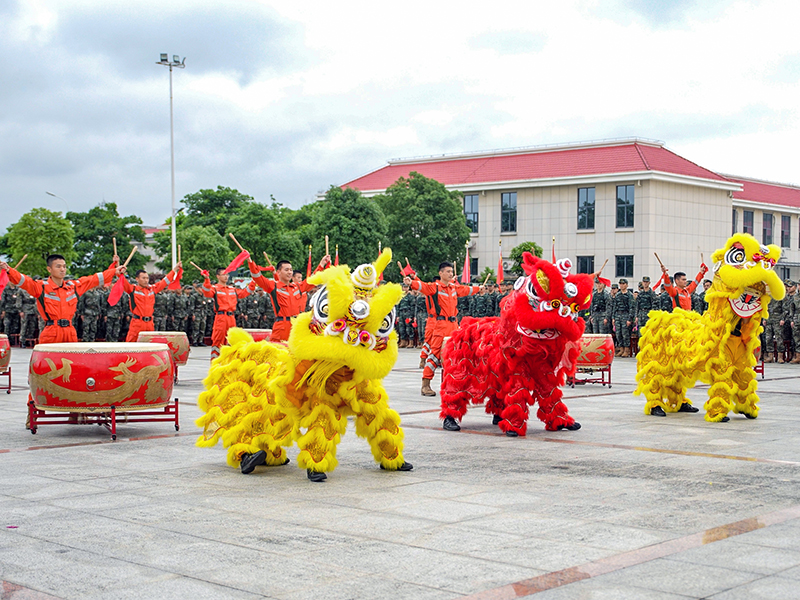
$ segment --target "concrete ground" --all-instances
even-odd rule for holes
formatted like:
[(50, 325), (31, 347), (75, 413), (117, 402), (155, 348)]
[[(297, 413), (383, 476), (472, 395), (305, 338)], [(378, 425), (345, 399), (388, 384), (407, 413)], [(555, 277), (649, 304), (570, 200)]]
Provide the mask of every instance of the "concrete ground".
[[(569, 411), (584, 425), (580, 431), (546, 432), (535, 418), (525, 439), (503, 436), (479, 406), (468, 413), (458, 434), (441, 430), (437, 398), (421, 398), (417, 352), (403, 349), (395, 369), (385, 381), (394, 408), (402, 415), (411, 473), (379, 471), (364, 440), (357, 438), (352, 424), (339, 449), (340, 465), (324, 484), (311, 483), (296, 465), (296, 447), (289, 451), (292, 463), (244, 475), (226, 465), (224, 448), (196, 448), (196, 399), (208, 365), (209, 349), (194, 349), (174, 391), (182, 412), (180, 433), (165, 423), (121, 424), (116, 443), (101, 426), (43, 425), (34, 437), (24, 429), (28, 351), (13, 349), (13, 391), (0, 399), (0, 599), (41, 598), (266, 598), (513, 598), (534, 595), (540, 599), (800, 599), (800, 366), (767, 364), (766, 380), (760, 381), (761, 415), (755, 421), (736, 415), (726, 424), (707, 424), (701, 414), (674, 414), (662, 419), (643, 415), (643, 399), (633, 396), (635, 359), (616, 359), (612, 389), (584, 384), (565, 391)], [(706, 390), (703, 386), (689, 395), (701, 407)]]

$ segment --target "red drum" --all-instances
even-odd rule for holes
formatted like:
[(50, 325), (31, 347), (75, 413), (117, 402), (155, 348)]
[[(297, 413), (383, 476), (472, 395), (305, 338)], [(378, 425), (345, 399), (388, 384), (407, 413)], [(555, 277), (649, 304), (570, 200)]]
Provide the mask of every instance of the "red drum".
[(170, 349), (166, 344), (144, 343), (78, 343), (37, 344), (34, 348), (30, 359), (29, 378), (32, 402), (37, 409), (89, 413), (110, 411), (112, 405), (119, 412), (147, 409), (165, 406), (170, 402), (174, 375)]
[(244, 329), (256, 342), (265, 340), (269, 341), (271, 336), (272, 330), (270, 329)]
[(609, 334), (584, 334), (580, 340), (580, 353), (577, 360), (577, 368), (601, 368), (609, 366), (612, 362), (614, 357), (614, 348), (612, 336)]
[(11, 351), (9, 342), (8, 338), (6, 334), (0, 334), (0, 373), (5, 373), (9, 368), (10, 361), (11, 355)]
[(190, 351), (190, 345), (188, 337), (186, 333), (181, 331), (141, 331), (138, 335), (137, 342), (158, 343), (167, 344), (171, 351), (174, 362), (178, 366), (183, 366), (187, 364)]

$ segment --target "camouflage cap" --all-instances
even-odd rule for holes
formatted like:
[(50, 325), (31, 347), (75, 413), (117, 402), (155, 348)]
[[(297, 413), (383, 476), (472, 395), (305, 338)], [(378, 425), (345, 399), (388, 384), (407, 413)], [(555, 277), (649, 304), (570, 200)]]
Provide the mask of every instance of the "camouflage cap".
[(628, 280), (624, 278), (621, 278), (619, 281), (620, 284), (628, 284)]
[(612, 283), (611, 288), (614, 289), (618, 289), (619, 287), (617, 283)]
[(797, 284), (798, 283), (790, 279), (788, 279), (784, 281), (784, 285), (789, 286), (796, 286)]
[(647, 282), (648, 284), (651, 280), (649, 276), (643, 276), (642, 278), (642, 282)]

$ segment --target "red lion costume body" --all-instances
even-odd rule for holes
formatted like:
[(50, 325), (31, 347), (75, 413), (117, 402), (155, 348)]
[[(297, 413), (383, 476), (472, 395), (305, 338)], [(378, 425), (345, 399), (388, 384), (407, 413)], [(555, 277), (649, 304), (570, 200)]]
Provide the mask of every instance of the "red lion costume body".
[(579, 350), (579, 340), (586, 326), (577, 313), (591, 305), (592, 275), (570, 275), (570, 260), (563, 259), (554, 264), (524, 252), (522, 266), (526, 275), (518, 279), (511, 294), (503, 300), (500, 317), (465, 318), (445, 347), (440, 417), (444, 419), (444, 428), (453, 431), (461, 429), (458, 423), (467, 411), (468, 405), (486, 403), (485, 412), (494, 415), (494, 421), (509, 437), (524, 436), (527, 430), (528, 406), (539, 403), (537, 415), (547, 430), (579, 429), (580, 425), (569, 414), (559, 386), (564, 384), (565, 376), (574, 374)]

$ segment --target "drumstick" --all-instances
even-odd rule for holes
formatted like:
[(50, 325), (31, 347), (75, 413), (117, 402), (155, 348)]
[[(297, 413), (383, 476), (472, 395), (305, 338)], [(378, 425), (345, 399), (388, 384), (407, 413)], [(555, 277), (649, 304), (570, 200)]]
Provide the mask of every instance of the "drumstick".
[(229, 233), (230, 238), (232, 239), (242, 252), (244, 252), (244, 249), (235, 237), (233, 233)]
[(191, 265), (198, 269), (198, 270), (202, 272), (203, 270), (202, 268), (198, 266), (194, 263), (191, 261), (189, 261)]
[(657, 254), (657, 253), (654, 252), (654, 255), (659, 263), (661, 267), (665, 267), (664, 266), (661, 260)]
[(20, 260), (14, 268), (16, 270), (19, 268), (22, 263), (27, 257), (29, 255), (25, 254)]
[(127, 259), (123, 265), (122, 266), (126, 268), (128, 264), (137, 250), (137, 246), (133, 246), (131, 251)]
[(117, 256), (117, 249), (116, 238), (114, 237), (112, 238), (113, 246), (113, 252), (114, 256)]
[(398, 259), (397, 264), (400, 271), (401, 275), (403, 274), (403, 268), (401, 263)]
[(488, 281), (490, 274), (487, 274), (487, 275), (482, 285), (483, 286), (485, 286)]
[(270, 258), (265, 251), (263, 253), (268, 264), (268, 266), (273, 266), (272, 262), (271, 262)]
[(608, 260), (607, 258), (601, 267), (601, 269), (599, 270), (597, 275), (599, 276), (601, 274), (608, 262)]
[(325, 235), (325, 254), (328, 255), (329, 255), (329, 239), (328, 235)]

